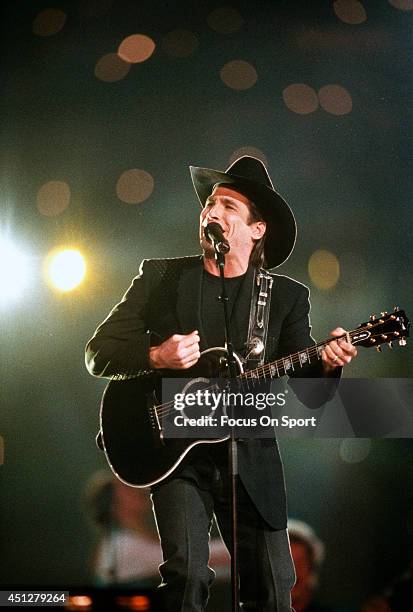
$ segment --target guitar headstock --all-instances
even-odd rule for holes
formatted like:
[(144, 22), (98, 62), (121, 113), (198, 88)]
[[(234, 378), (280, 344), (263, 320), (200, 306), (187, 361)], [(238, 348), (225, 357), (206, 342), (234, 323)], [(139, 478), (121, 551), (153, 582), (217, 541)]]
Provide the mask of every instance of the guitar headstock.
[(409, 335), (409, 331), (410, 323), (404, 311), (395, 306), (393, 313), (382, 312), (380, 316), (371, 315), (370, 320), (362, 324), (356, 329), (350, 333), (352, 344), (357, 344), (367, 347), (376, 347), (379, 351), (381, 344), (386, 343), (392, 348), (392, 342), (398, 341), (400, 346), (404, 346), (408, 343), (406, 339)]

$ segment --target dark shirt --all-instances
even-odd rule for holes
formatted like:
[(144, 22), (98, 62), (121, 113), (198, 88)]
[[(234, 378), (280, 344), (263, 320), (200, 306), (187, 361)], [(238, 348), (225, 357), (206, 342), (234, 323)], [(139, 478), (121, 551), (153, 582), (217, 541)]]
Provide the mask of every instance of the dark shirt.
[[(226, 442), (215, 444), (202, 444), (192, 449), (176, 472), (181, 477), (195, 480), (200, 488), (208, 489), (219, 476), (218, 471), (227, 469), (228, 448)], [(203, 274), (201, 304), (201, 316), (202, 330), (208, 347), (221, 347), (225, 345), (224, 309), (220, 297), (222, 290), (221, 278), (213, 275), (204, 270)], [(246, 336), (247, 330), (237, 330), (231, 316), (242, 284), (247, 274), (240, 276), (227, 278), (226, 281), (232, 340), (236, 351), (241, 352), (243, 340)]]
[[(225, 337), (224, 308), (222, 302), (219, 298), (222, 292), (222, 285), (220, 276), (215, 276), (204, 270), (203, 274), (201, 306), (201, 320), (205, 339), (208, 347), (225, 346)], [(227, 278), (225, 280), (228, 297), (228, 306), (230, 318), (242, 283), (246, 276), (245, 274), (240, 276)], [(243, 348), (238, 346), (237, 341), (243, 335), (235, 327), (234, 322), (230, 320), (232, 340), (237, 351)]]

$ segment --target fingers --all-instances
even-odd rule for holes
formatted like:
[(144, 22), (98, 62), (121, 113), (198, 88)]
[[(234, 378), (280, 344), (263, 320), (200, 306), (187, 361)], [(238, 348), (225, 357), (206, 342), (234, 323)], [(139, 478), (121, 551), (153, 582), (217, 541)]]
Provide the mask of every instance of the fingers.
[(198, 343), (197, 343), (187, 348), (181, 348), (177, 351), (178, 367), (189, 368), (197, 362), (200, 357), (200, 352)]
[(200, 353), (198, 352), (195, 356), (195, 358), (191, 359), (190, 360), (183, 363), (179, 369), (187, 369), (191, 367), (197, 363), (200, 357)]
[(176, 342), (176, 344), (184, 348), (189, 347), (195, 344), (199, 344), (200, 341), (199, 332), (195, 330), (189, 334), (185, 335), (178, 334), (174, 334), (171, 338), (172, 341)]
[(157, 347), (157, 351), (152, 351), (151, 357), (155, 367), (171, 369), (187, 369), (196, 363), (200, 357), (199, 343), (200, 339), (198, 331), (195, 330), (189, 334), (174, 334)]
[(200, 339), (197, 329), (189, 334), (185, 335), (177, 335), (172, 336), (172, 340), (176, 343), (176, 349), (177, 367), (188, 368), (195, 364), (200, 357), (199, 345)]
[(347, 333), (342, 327), (338, 327), (331, 332), (331, 336), (338, 338), (332, 341), (326, 345), (322, 353), (322, 361), (330, 368), (335, 368), (350, 363), (353, 358), (357, 356), (357, 348), (347, 341)]
[(338, 327), (336, 328), (330, 332), (330, 335), (334, 337), (337, 337), (345, 335), (347, 333), (346, 330), (340, 327)]
[(341, 350), (335, 342), (335, 351), (330, 342), (325, 348), (322, 353), (322, 360), (328, 365), (334, 367), (343, 366), (345, 363), (349, 363), (345, 359), (343, 354)]

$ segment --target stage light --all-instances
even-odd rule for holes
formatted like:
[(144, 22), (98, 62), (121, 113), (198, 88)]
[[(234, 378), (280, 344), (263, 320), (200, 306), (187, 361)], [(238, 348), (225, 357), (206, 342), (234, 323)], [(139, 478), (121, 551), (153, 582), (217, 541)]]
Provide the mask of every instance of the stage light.
[(336, 0), (333, 5), (334, 11), (339, 19), (348, 24), (355, 25), (361, 24), (367, 20), (367, 14), (365, 9), (361, 2), (357, 0)]
[(66, 21), (67, 16), (61, 9), (49, 8), (38, 13), (33, 22), (32, 29), (33, 33), (39, 36), (48, 37), (57, 34), (63, 27)]
[(132, 596), (120, 596), (115, 599), (117, 606), (122, 609), (131, 610), (135, 612), (148, 612), (151, 608), (151, 604), (150, 600), (147, 596), (143, 595), (134, 595)]
[(318, 92), (318, 97), (321, 107), (326, 111), (336, 116), (343, 115), (350, 113), (352, 109), (352, 98), (349, 92), (343, 87), (339, 85), (327, 85), (320, 88)]
[(353, 439), (349, 438), (349, 439), (342, 440), (340, 444), (339, 455), (343, 462), (348, 463), (358, 463), (362, 461), (369, 455), (371, 448), (371, 439)]
[(95, 75), (99, 80), (110, 83), (119, 81), (126, 77), (131, 67), (131, 63), (122, 60), (117, 53), (108, 53), (99, 59), (95, 67)]
[(316, 91), (311, 87), (303, 83), (294, 83), (283, 89), (283, 98), (284, 102), (290, 111), (303, 115), (309, 114), (317, 110), (319, 103)]
[(308, 263), (308, 270), (311, 281), (318, 289), (325, 290), (331, 290), (337, 283), (340, 276), (340, 265), (337, 256), (333, 253), (329, 251), (320, 249), (314, 252), (311, 256)]
[(37, 194), (37, 208), (41, 214), (50, 217), (56, 216), (62, 213), (69, 206), (71, 197), (70, 186), (65, 182), (52, 180), (42, 185)]
[(129, 204), (139, 204), (149, 198), (153, 191), (154, 187), (154, 180), (151, 174), (141, 169), (130, 169), (122, 173), (117, 182), (116, 187), (117, 196), (121, 200)]
[(66, 249), (52, 255), (50, 261), (48, 268), (48, 277), (53, 286), (64, 292), (70, 291), (78, 286), (82, 281), (86, 273), (86, 266), (84, 258), (78, 250), (72, 249)]
[(87, 595), (75, 595), (69, 597), (69, 602), (65, 605), (65, 609), (70, 610), (81, 610), (84, 612), (92, 610), (93, 601), (91, 597)]
[(5, 238), (0, 237), (0, 304), (3, 305), (8, 303), (13, 300), (17, 299), (23, 292), (30, 280), (31, 276), (31, 270), (30, 261), (27, 255), (20, 251), (12, 242)]
[(127, 37), (122, 41), (118, 49), (118, 55), (123, 61), (131, 63), (141, 63), (150, 58), (154, 51), (156, 46), (153, 40), (148, 36), (141, 34), (135, 34)]
[(259, 78), (253, 64), (243, 60), (233, 60), (224, 65), (220, 72), (221, 79), (228, 87), (239, 91), (248, 89), (254, 86)]

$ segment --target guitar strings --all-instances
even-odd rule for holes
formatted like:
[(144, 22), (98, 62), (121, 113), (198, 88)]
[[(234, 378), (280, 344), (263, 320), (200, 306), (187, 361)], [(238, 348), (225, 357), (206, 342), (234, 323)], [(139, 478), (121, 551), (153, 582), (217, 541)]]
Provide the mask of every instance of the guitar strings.
[[(300, 365), (301, 368), (311, 363), (311, 357), (316, 357), (320, 361), (322, 349), (328, 344), (335, 340), (337, 341), (348, 336), (352, 338), (355, 335), (363, 331), (367, 330), (371, 332), (373, 328), (379, 324), (379, 322), (375, 323), (367, 324), (340, 336), (335, 338), (329, 338), (288, 356), (279, 359), (273, 362), (259, 366), (256, 368), (238, 375), (237, 379), (254, 382), (254, 384), (262, 379), (267, 380), (266, 373), (271, 381), (286, 374), (291, 366), (294, 372), (294, 365)], [(163, 418), (176, 412), (174, 401), (170, 401), (163, 404), (156, 405), (152, 407), (158, 418)], [(308, 362), (302, 360), (300, 356), (304, 354), (308, 355)], [(205, 390), (211, 390), (217, 385), (211, 385), (210, 387), (206, 387)]]
[[(272, 380), (285, 374), (288, 370), (289, 366), (285, 367), (287, 363), (294, 364), (300, 364), (301, 368), (308, 363), (301, 362), (300, 354), (306, 353), (310, 353), (319, 360), (321, 356), (320, 348), (325, 346), (335, 340), (343, 339), (348, 335), (344, 334), (336, 338), (327, 339), (307, 348), (292, 354), (290, 356), (278, 359), (274, 362), (260, 366), (254, 370), (245, 372), (237, 376), (238, 379), (246, 381), (257, 382), (261, 378), (253, 373), (263, 372), (265, 381), (266, 379), (265, 373), (267, 373)], [(175, 412), (174, 402), (170, 401), (153, 407), (156, 412), (157, 416), (163, 418)], [(347, 333), (352, 337), (362, 331), (367, 330), (371, 331), (372, 327), (367, 325)], [(204, 389), (211, 390), (215, 387), (211, 386)], [(277, 377), (273, 376), (277, 371)], [(311, 364), (311, 359), (309, 355), (309, 361)]]

